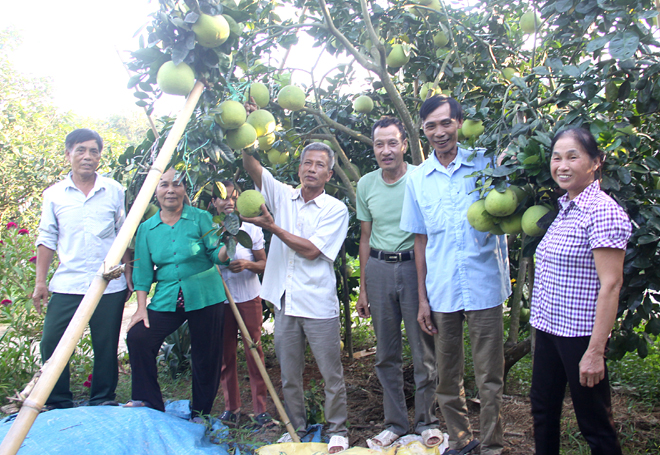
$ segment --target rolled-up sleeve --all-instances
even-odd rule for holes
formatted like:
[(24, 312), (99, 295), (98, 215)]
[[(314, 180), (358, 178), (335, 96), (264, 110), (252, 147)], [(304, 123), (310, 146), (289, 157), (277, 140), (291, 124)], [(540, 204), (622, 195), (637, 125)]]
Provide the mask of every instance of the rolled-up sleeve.
[(401, 230), (417, 234), (427, 234), (423, 216), (420, 210), (419, 204), (417, 200), (414, 180), (411, 176), (406, 183), (406, 187), (402, 209), (400, 225)]
[(36, 241), (36, 246), (43, 245), (52, 250), (56, 250), (59, 234), (57, 219), (53, 210), (51, 198), (47, 191), (44, 195), (42, 206), (42, 212), (38, 230), (39, 234)]
[(153, 264), (147, 241), (147, 237), (149, 229), (144, 227), (144, 222), (138, 229), (135, 245), (135, 261), (133, 265), (133, 281), (135, 290), (149, 292), (154, 279), (154, 264)]

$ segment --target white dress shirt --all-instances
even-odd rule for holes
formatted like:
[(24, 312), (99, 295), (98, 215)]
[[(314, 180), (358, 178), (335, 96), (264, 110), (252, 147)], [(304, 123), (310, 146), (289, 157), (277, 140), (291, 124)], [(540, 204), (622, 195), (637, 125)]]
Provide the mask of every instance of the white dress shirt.
[(276, 236), (272, 236), (261, 292), (261, 297), (271, 302), (280, 310), (281, 297), (286, 291), (285, 302), (285, 315), (303, 317), (314, 319), (327, 319), (339, 316), (339, 304), (336, 288), (336, 280), (333, 263), (347, 235), (348, 225), (348, 211), (345, 204), (324, 192), (311, 201), (305, 202), (300, 191), (275, 180), (269, 170), (263, 169), (261, 191), (277, 225), (288, 232), (312, 242), (322, 253), (314, 260), (306, 259), (290, 248)]
[[(246, 302), (257, 297), (261, 289), (261, 284), (257, 274), (247, 269), (245, 269), (238, 273), (231, 272), (227, 266), (221, 265), (220, 267), (222, 275), (235, 303)], [(252, 250), (260, 250), (264, 248), (264, 237), (262, 229), (250, 223), (243, 222), (240, 230), (245, 231), (250, 237), (253, 243), (252, 248), (246, 248), (237, 242), (235, 257), (231, 260), (245, 259), (253, 262), (256, 261)]]
[[(65, 179), (45, 190), (38, 238), (35, 243), (57, 251), (60, 263), (49, 284), (49, 291), (66, 294), (85, 294), (99, 269), (125, 219), (124, 190), (120, 184), (114, 180), (97, 174), (94, 186), (87, 196), (74, 185), (70, 173)], [(119, 279), (110, 281), (103, 294), (115, 293), (127, 288), (123, 274)]]

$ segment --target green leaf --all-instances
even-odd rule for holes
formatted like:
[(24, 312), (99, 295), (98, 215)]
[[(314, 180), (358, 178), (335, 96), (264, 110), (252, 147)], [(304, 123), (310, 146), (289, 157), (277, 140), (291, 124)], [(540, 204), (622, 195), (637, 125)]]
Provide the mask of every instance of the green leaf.
[(241, 222), (236, 212), (227, 215), (223, 223), (225, 228), (229, 234), (233, 235), (237, 235), (239, 231)]
[(248, 249), (252, 249), (253, 244), (252, 240), (249, 235), (244, 231), (239, 231), (235, 236), (236, 240), (244, 247)]
[(237, 243), (235, 239), (233, 237), (229, 237), (226, 242), (225, 245), (227, 249), (227, 254), (232, 260), (235, 256), (236, 252), (236, 247)]
[(598, 50), (603, 48), (609, 41), (610, 39), (608, 35), (605, 36), (599, 37), (598, 37), (592, 40), (587, 44), (586, 48), (586, 52), (588, 53), (592, 53)]
[(610, 42), (609, 45), (609, 52), (612, 57), (618, 60), (623, 60), (631, 58), (637, 50), (639, 43), (639, 37), (632, 31), (624, 31), (622, 32), (617, 32)]

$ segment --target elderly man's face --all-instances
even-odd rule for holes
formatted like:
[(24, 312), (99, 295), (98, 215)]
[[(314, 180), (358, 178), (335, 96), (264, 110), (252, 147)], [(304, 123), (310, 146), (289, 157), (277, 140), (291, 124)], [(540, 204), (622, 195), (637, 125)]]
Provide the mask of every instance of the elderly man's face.
[(65, 150), (65, 156), (71, 165), (73, 174), (80, 177), (85, 178), (91, 177), (95, 172), (99, 165), (101, 153), (97, 141), (92, 139), (81, 143), (76, 143), (71, 150)]

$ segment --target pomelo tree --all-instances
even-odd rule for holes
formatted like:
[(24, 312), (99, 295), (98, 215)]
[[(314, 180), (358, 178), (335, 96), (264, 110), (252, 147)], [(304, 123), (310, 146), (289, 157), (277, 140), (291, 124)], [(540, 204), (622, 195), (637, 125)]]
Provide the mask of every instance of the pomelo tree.
[[(276, 125), (262, 142), (262, 151), (250, 146), (279, 179), (297, 185), (297, 157), (303, 146), (312, 141), (328, 141), (339, 156), (334, 178), (326, 189), (355, 208), (355, 184), (361, 175), (376, 168), (371, 149), (370, 126), (383, 114), (399, 116), (408, 130), (411, 161), (418, 165), (429, 153), (429, 146), (420, 135), (420, 88), (426, 97), (440, 90), (461, 102), (469, 126), (462, 137), (463, 147), (484, 147), (491, 156), (505, 155), (502, 165), (484, 171), (477, 191), (504, 191), (510, 183), (525, 189), (514, 216), (533, 204), (554, 206), (560, 194), (550, 176), (548, 156), (551, 137), (562, 128), (581, 125), (592, 131), (607, 154), (602, 185), (630, 215), (635, 229), (626, 253), (625, 278), (610, 356), (616, 359), (633, 350), (644, 357), (653, 338), (660, 333), (660, 310), (654, 296), (660, 284), (660, 259), (657, 248), (660, 237), (660, 210), (655, 180), (660, 172), (658, 117), (660, 98), (660, 62), (654, 24), (658, 13), (652, 0), (621, 2), (561, 0), (534, 3), (496, 0), (460, 7), (441, 0), (423, 1), (416, 5), (401, 1), (300, 1), (162, 0), (135, 52), (130, 67), (135, 74), (127, 86), (135, 91), (138, 104), (150, 110), (161, 93), (156, 83), (157, 70), (168, 61), (188, 64), (207, 87), (180, 145), (174, 164), (191, 178), (197, 203), (204, 208), (216, 180), (232, 178), (240, 189), (251, 185), (241, 167), (240, 151), (227, 146), (233, 130), (221, 127), (222, 101), (246, 102), (251, 84), (262, 84), (270, 91), (268, 105), (261, 94), (258, 104), (273, 115)], [(509, 235), (514, 294), (510, 302), (511, 325), (507, 345), (507, 368), (530, 350), (530, 340), (518, 340), (520, 313), (527, 313), (533, 277), (533, 253), (539, 238)], [(141, 146), (127, 149), (119, 159), (133, 175), (128, 200), (138, 190), (143, 175), (173, 121), (165, 118), (160, 132), (150, 131)], [(229, 17), (236, 23), (227, 40), (217, 47), (205, 47), (196, 40), (193, 28), (202, 14)], [(288, 64), (297, 52), (296, 43), (312, 40), (318, 56), (303, 56), (310, 66), (294, 70)], [(292, 83), (304, 91), (305, 105), (278, 103), (278, 94)], [(352, 102), (362, 95), (372, 99), (375, 108), (357, 113)], [(357, 221), (350, 230), (347, 252), (356, 255), (359, 233)], [(315, 71), (322, 61), (336, 57), (337, 65), (322, 75)], [(273, 151), (290, 154), (280, 161)]]

